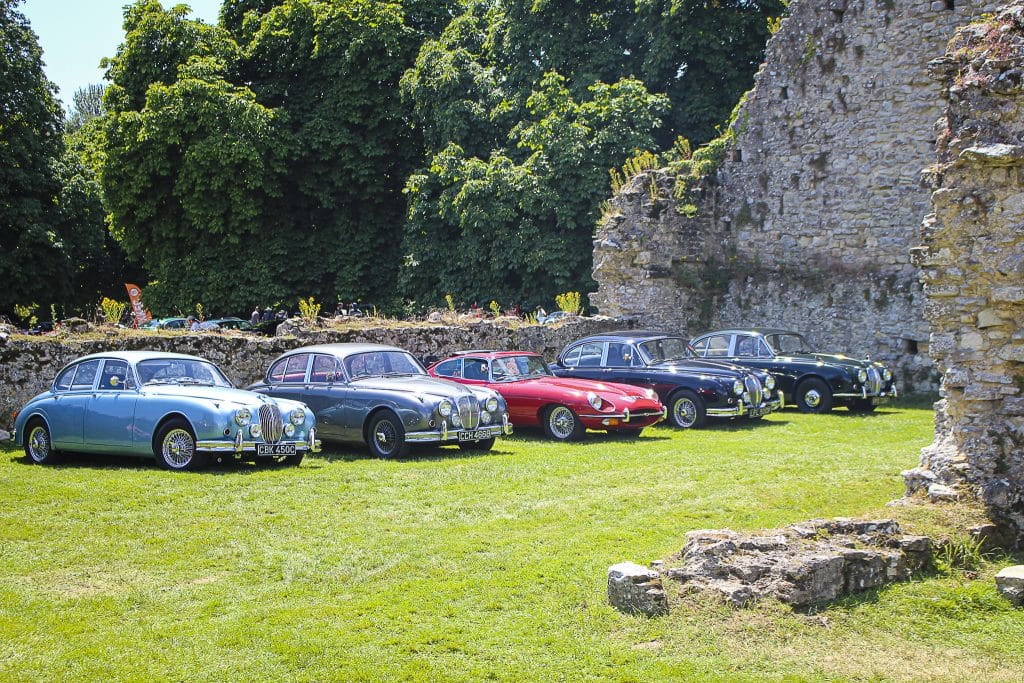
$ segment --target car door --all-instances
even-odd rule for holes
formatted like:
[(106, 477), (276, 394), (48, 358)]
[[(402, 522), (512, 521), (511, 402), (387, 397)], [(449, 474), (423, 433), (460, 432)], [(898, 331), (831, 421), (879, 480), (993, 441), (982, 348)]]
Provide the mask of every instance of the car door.
[(95, 359), (79, 363), (66, 371), (58, 379), (58, 383), (67, 389), (58, 389), (54, 396), (53, 406), (47, 409), (54, 449), (81, 450), (85, 449), (84, 432), (86, 411), (93, 394), (101, 361)]
[(313, 354), (307, 353), (301, 353), (284, 357), (274, 364), (268, 373), (268, 393), (276, 398), (280, 398), (299, 401), (304, 401), (304, 396), (307, 384), (307, 370)]
[(134, 418), (139, 396), (127, 362), (119, 359), (105, 359), (101, 368), (99, 381), (87, 405), (84, 429), (84, 441), (88, 449), (128, 452), (133, 448)]
[(323, 354), (313, 354), (309, 376), (309, 380), (301, 394), (301, 398), (315, 414), (317, 422), (316, 427), (320, 438), (330, 440), (360, 440), (351, 438), (351, 427), (345, 423), (345, 408), (349, 398), (350, 389), (345, 381), (340, 361), (331, 355)]
[(605, 353), (606, 342), (586, 342), (571, 349), (565, 356), (561, 374), (565, 376), (599, 380), (607, 378), (602, 365)]

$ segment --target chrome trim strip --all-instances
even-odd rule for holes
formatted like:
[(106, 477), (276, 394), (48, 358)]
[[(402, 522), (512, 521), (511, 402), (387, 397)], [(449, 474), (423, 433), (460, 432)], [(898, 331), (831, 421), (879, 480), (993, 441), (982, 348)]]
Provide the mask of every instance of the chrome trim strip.
[(578, 415), (580, 418), (597, 419), (597, 418), (622, 419), (627, 422), (641, 418), (656, 416), (664, 418), (666, 415), (666, 410), (660, 411), (630, 412), (627, 410), (622, 413), (583, 414)]

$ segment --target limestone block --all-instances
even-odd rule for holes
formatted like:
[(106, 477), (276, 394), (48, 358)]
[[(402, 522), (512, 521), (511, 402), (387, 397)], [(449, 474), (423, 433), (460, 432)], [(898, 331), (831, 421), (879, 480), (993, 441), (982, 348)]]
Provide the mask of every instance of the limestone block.
[(985, 338), (977, 332), (970, 331), (963, 334), (960, 341), (960, 348), (964, 350), (973, 351), (985, 350), (987, 344)]
[(1015, 606), (1021, 606), (1024, 602), (1024, 565), (1017, 565), (1002, 569), (997, 574), (995, 578), (997, 590)]
[(4, 430), (0, 429), (0, 442), (7, 441), (11, 439), (11, 434), (8, 432)]
[(608, 601), (613, 607), (622, 612), (630, 614), (642, 614), (650, 617), (668, 614), (668, 602), (660, 578), (657, 572), (632, 562), (624, 562), (609, 567), (607, 585)]
[(1018, 303), (1024, 302), (1024, 287), (1016, 286), (1007, 286), (1005, 287), (995, 287), (992, 291), (992, 300), (997, 302)]
[(937, 483), (933, 483), (928, 486), (928, 496), (930, 501), (934, 503), (945, 502), (955, 502), (958, 498), (958, 494), (954, 489), (946, 485)]
[(996, 309), (989, 308), (978, 313), (977, 320), (977, 324), (978, 328), (985, 328), (1000, 325), (1004, 323)]

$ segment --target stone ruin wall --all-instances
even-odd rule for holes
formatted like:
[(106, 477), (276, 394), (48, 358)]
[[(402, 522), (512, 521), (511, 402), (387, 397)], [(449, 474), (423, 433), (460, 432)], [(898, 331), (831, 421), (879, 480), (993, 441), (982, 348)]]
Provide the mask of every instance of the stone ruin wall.
[(111, 331), (106, 334), (93, 330), (89, 338), (70, 336), (53, 336), (28, 339), (13, 338), (0, 331), (0, 430), (10, 430), (14, 421), (14, 413), (36, 394), (48, 390), (58, 371), (66, 364), (84, 355), (115, 350), (149, 350), (191, 354), (203, 357), (217, 364), (237, 386), (246, 386), (262, 378), (271, 361), (288, 350), (311, 344), (358, 342), (388, 344), (406, 349), (421, 359), (438, 357), (469, 348), (536, 351), (552, 361), (566, 344), (588, 335), (629, 327), (622, 320), (583, 318), (551, 326), (521, 325), (514, 326), (484, 321), (462, 325), (415, 325), (371, 327), (306, 329), (295, 320), (283, 323), (284, 331), (293, 333), (269, 338), (236, 333), (139, 333), (127, 335)]
[(946, 56), (933, 62), (930, 70), (942, 87), (948, 106), (938, 126), (938, 162), (931, 170), (933, 211), (921, 224), (921, 247), (915, 251), (915, 261), (921, 265), (926, 299), (924, 311), (932, 330), (930, 351), (942, 373), (943, 397), (937, 412), (935, 442), (922, 452), (921, 467), (903, 474), (910, 492), (939, 484), (978, 495), (994, 520), (1024, 533), (1024, 2), (1018, 0), (988, 21), (962, 28)]
[(696, 218), (681, 217), (672, 198), (673, 177), (663, 169), (635, 179), (614, 198), (595, 238), (594, 275), (600, 287), (590, 300), (603, 314), (636, 318), (642, 323), (694, 334), (728, 325), (780, 326), (802, 330), (818, 346), (895, 363), (903, 390), (935, 390), (937, 374), (928, 355), (928, 330), (918, 272), (909, 257), (922, 218), (928, 211), (928, 190), (921, 185), (920, 170), (934, 161), (935, 123), (941, 112), (939, 86), (927, 75), (926, 62), (942, 54), (955, 29), (998, 4), (979, 0), (832, 0), (825, 2), (794, 1), (783, 25), (767, 46), (766, 60), (734, 124), (735, 140), (716, 176), (701, 188)]

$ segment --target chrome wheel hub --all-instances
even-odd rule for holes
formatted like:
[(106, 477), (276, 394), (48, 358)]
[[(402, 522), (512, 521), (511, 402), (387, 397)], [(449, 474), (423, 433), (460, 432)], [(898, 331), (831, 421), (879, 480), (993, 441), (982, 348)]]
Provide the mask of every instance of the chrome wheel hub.
[(179, 468), (187, 466), (192, 460), (195, 454), (195, 443), (190, 433), (183, 429), (173, 429), (166, 434), (163, 440), (161, 449), (164, 460), (172, 467)]
[(49, 436), (45, 428), (37, 426), (31, 432), (29, 438), (29, 450), (31, 458), (36, 462), (40, 462), (46, 459), (50, 453), (50, 445)]
[(683, 427), (690, 427), (695, 423), (697, 414), (696, 406), (693, 401), (687, 398), (681, 398), (674, 403), (673, 408), (674, 418), (677, 424)]
[(804, 401), (806, 405), (812, 408), (818, 407), (821, 401), (821, 396), (819, 392), (815, 389), (811, 389), (805, 393), (804, 397)]
[(570, 409), (564, 406), (559, 406), (552, 410), (549, 416), (549, 426), (553, 434), (560, 439), (568, 439), (574, 432), (576, 418)]

